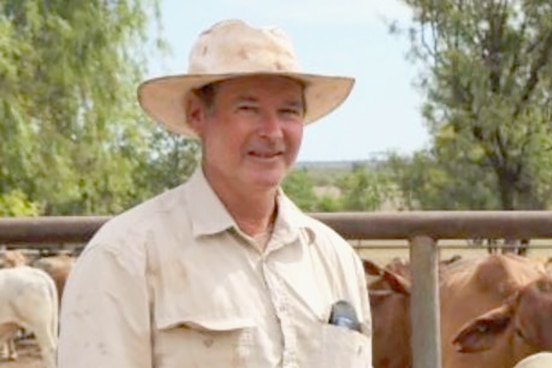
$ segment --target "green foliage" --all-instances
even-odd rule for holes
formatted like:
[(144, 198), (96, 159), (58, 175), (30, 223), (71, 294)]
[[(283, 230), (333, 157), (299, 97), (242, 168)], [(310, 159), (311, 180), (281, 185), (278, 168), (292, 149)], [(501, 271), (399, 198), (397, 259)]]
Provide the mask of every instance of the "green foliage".
[[(152, 54), (145, 46), (151, 44), (147, 32), (152, 15), (154, 21), (159, 19), (159, 0), (120, 0), (116, 1), (78, 0), (68, 2), (64, 0), (3, 0), (0, 4), (0, 132), (0, 195), (20, 191), (33, 203), (41, 203), (41, 214), (112, 214), (123, 210), (186, 176), (194, 164), (195, 145), (155, 131), (155, 125), (144, 119), (136, 101), (136, 87), (143, 78), (146, 53)], [(165, 43), (160, 38), (156, 44), (162, 49)], [(185, 161), (176, 164), (176, 159)]]
[(341, 200), (327, 195), (322, 195), (317, 201), (316, 207), (313, 211), (320, 212), (337, 212), (342, 211), (343, 207)]
[(549, 177), (552, 149), (550, 138), (552, 131), (551, 117), (552, 53), (552, 2), (539, 0), (514, 1), (488, 0), (403, 0), (414, 12), (413, 24), (407, 31), (412, 45), (410, 57), (422, 67), (418, 86), (427, 94), (423, 112), (433, 139), (433, 155), (451, 185), (458, 185), (458, 178), (464, 177), (466, 183), (476, 179), (486, 197), (489, 192), (495, 199), (478, 200), (476, 204), (507, 209), (539, 209), (545, 207), (551, 190)]
[[(498, 207), (497, 198), (490, 190), (492, 186), (492, 176), (476, 165), (460, 164), (452, 161), (442, 162), (431, 151), (423, 150), (410, 156), (403, 156), (393, 153), (389, 154), (385, 164), (391, 175), (391, 181), (397, 184), (406, 209), (417, 210), (480, 210)], [(463, 171), (455, 172), (456, 168)]]
[(313, 189), (313, 181), (306, 169), (295, 169), (287, 176), (282, 184), (282, 187), (287, 196), (300, 208), (304, 211), (315, 211), (317, 207), (317, 199)]
[(21, 217), (38, 216), (40, 212), (40, 206), (36, 203), (30, 202), (23, 191), (17, 190), (16, 190), (0, 195), (0, 216), (7, 217)]
[(144, 152), (145, 158), (137, 167), (134, 174), (135, 180), (135, 190), (134, 197), (140, 201), (144, 198), (148, 198), (176, 186), (181, 184), (192, 174), (198, 163), (199, 145), (197, 141), (187, 139), (182, 136), (171, 134), (161, 127), (157, 127), (152, 133), (148, 140), (149, 144)]
[(342, 191), (342, 197), (343, 210), (348, 211), (371, 211), (379, 209), (383, 203), (385, 199), (391, 197), (391, 192), (390, 183), (383, 173), (375, 170), (369, 170), (365, 165), (355, 165), (350, 173), (343, 174), (337, 179), (336, 184)]

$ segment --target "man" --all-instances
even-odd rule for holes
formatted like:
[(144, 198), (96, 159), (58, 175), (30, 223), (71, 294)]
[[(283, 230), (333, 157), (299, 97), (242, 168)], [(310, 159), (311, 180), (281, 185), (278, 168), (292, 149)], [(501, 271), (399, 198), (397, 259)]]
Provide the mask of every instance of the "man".
[(371, 367), (370, 311), (363, 268), (353, 249), (331, 229), (301, 213), (278, 187), (295, 161), (302, 139), (303, 127), (330, 112), (344, 101), (353, 86), (353, 79), (305, 74), (300, 71), (288, 38), (279, 29), (257, 29), (235, 19), (218, 23), (200, 35), (190, 54), (188, 74), (155, 79), (142, 84), (139, 89), (139, 101), (148, 114), (174, 132), (199, 139), (202, 146), (202, 163), (188, 182), (114, 218), (97, 233), (80, 257), (67, 283), (62, 307), (59, 358), (59, 368), (110, 367), (116, 368), (249, 367)]

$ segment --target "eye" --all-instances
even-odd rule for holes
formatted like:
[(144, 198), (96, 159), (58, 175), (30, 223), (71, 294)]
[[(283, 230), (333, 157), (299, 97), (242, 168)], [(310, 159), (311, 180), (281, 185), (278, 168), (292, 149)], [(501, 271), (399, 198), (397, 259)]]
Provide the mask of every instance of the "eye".
[(259, 109), (257, 106), (247, 104), (249, 105), (239, 105), (237, 108), (238, 111), (243, 112), (251, 113), (255, 113), (259, 111)]
[(483, 324), (479, 324), (477, 327), (477, 332), (482, 333), (486, 333), (489, 329), (489, 327), (487, 325)]
[(520, 328), (516, 328), (515, 331), (516, 336), (522, 339), (525, 339), (524, 335)]
[(284, 108), (279, 110), (280, 115), (285, 118), (288, 119), (292, 120), (296, 120), (300, 119), (303, 115), (302, 111), (300, 109), (292, 108)]
[(295, 109), (282, 109), (281, 112), (287, 114), (295, 115), (299, 115), (299, 111)]

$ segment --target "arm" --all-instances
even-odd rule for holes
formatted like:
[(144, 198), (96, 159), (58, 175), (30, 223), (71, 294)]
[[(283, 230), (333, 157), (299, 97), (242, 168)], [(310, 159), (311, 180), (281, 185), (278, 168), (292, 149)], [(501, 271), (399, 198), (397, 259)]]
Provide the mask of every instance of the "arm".
[(123, 252), (96, 244), (80, 256), (68, 280), (63, 297), (60, 320), (60, 335), (58, 357), (58, 368), (152, 368), (149, 301), (145, 272), (144, 258), (136, 254), (135, 249), (127, 249)]

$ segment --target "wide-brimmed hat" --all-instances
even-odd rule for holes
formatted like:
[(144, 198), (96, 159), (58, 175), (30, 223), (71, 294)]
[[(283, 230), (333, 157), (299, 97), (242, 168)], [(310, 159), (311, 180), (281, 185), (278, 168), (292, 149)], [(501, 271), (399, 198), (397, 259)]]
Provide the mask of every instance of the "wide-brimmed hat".
[(541, 352), (527, 357), (521, 361), (516, 364), (514, 368), (548, 368), (552, 367), (552, 352)]
[(238, 77), (262, 74), (288, 77), (302, 82), (305, 88), (306, 113), (304, 117), (304, 124), (308, 124), (324, 116), (336, 108), (347, 98), (354, 84), (354, 78), (308, 74), (301, 71), (290, 41), (283, 31), (277, 28), (254, 28), (239, 20), (226, 20), (216, 24), (206, 31), (200, 34), (190, 53), (187, 74), (167, 76), (144, 81), (138, 88), (138, 99), (145, 112), (156, 121), (162, 124), (170, 131), (192, 137), (197, 137), (186, 120), (185, 99), (190, 91), (212, 83)]

